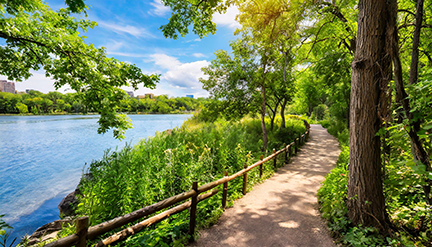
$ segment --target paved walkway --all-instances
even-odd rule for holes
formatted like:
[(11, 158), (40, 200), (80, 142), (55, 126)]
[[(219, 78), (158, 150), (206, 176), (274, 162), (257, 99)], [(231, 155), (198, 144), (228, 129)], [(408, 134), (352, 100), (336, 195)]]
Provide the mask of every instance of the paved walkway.
[(334, 167), (340, 151), (337, 140), (328, 134), (326, 130), (319, 125), (311, 125), (310, 140), (303, 146), (298, 154), (293, 158), (289, 164), (281, 168), (270, 178), (263, 183), (254, 187), (248, 194), (234, 203), (234, 207), (227, 209), (216, 224), (208, 229), (200, 231), (201, 236), (192, 246), (217, 247), (226, 246), (251, 247), (302, 246), (319, 247), (334, 246), (326, 226), (319, 214), (316, 194), (325, 175)]

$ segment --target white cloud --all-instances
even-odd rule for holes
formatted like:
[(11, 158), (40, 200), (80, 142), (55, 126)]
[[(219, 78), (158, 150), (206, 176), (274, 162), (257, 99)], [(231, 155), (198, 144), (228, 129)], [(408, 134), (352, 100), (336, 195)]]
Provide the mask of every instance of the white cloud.
[(205, 60), (203, 60), (187, 63), (181, 63), (177, 58), (163, 54), (154, 54), (150, 56), (154, 63), (162, 68), (167, 70), (161, 77), (161, 81), (168, 82), (171, 88), (182, 89), (192, 89), (201, 88), (201, 83), (199, 82), (199, 78), (204, 77), (201, 67), (208, 66), (209, 62)]
[(100, 26), (119, 34), (128, 34), (136, 37), (137, 38), (141, 37), (148, 38), (155, 38), (155, 36), (147, 31), (146, 29), (134, 26), (129, 25), (125, 25), (125, 26), (115, 24), (102, 21), (97, 21)]
[(155, 8), (152, 10), (147, 12), (151, 15), (164, 16), (170, 11), (170, 8), (163, 5), (160, 0), (155, 0), (149, 5), (151, 5)]
[(182, 64), (181, 63), (177, 58), (163, 54), (157, 53), (159, 54), (154, 54), (150, 55), (151, 59), (152, 63), (153, 62), (160, 67), (164, 69), (169, 69), (173, 68), (178, 67)]
[[(171, 88), (180, 89), (189, 89), (187, 87), (183, 87), (176, 85), (177, 86), (171, 85), (170, 86)], [(192, 87), (191, 87), (192, 89), (194, 88)]]
[(106, 47), (107, 51), (108, 54), (111, 51), (115, 51), (125, 46), (125, 43), (121, 41), (111, 40), (108, 41), (110, 42), (102, 46)]
[(123, 52), (109, 51), (108, 49), (107, 54), (110, 55), (114, 55), (128, 57), (134, 57), (139, 58), (148, 57), (148, 54), (131, 53)]
[(177, 86), (190, 88), (193, 87), (201, 87), (201, 83), (199, 82), (199, 78), (204, 77), (204, 75), (201, 68), (210, 64), (205, 60), (197, 61), (189, 63), (184, 63), (177, 67), (171, 69), (162, 75), (162, 79), (164, 79), (171, 83), (172, 85)]
[(198, 58), (203, 57), (208, 57), (202, 53), (194, 53), (191, 55)]
[(199, 38), (195, 38), (197, 39), (191, 40), (183, 41), (183, 43), (198, 42), (199, 42), (202, 40)]
[(228, 8), (226, 13), (222, 14), (219, 13), (215, 13), (213, 16), (213, 22), (217, 24), (218, 25), (227, 26), (232, 29), (236, 29), (241, 27), (241, 26), (235, 19), (239, 12), (237, 8), (238, 7), (233, 6)]

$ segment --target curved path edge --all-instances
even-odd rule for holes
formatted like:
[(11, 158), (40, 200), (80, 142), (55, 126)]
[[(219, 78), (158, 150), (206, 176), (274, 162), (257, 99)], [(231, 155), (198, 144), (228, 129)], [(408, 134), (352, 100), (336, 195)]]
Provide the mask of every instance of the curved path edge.
[(254, 186), (253, 190), (243, 197), (235, 202), (233, 207), (225, 210), (218, 223), (207, 229), (201, 230), (199, 240), (188, 246), (211, 247), (229, 246), (246, 247), (309, 246), (313, 247), (320, 246), (336, 246), (331, 238), (324, 221), (321, 217), (318, 209), (317, 192), (325, 176), (335, 165), (340, 152), (339, 144), (321, 125), (312, 125), (309, 139), (296, 156), (291, 159), (290, 163), (281, 168), (270, 178), (261, 184)]

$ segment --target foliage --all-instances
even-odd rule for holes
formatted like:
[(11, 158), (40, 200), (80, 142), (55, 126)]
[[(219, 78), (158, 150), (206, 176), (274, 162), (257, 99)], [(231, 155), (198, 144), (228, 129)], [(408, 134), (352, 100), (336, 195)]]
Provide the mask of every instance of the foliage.
[(388, 145), (394, 147), (385, 167), (384, 188), (387, 211), (394, 228), (390, 236), (385, 238), (374, 228), (358, 226), (353, 226), (350, 222), (347, 215), (346, 200), (348, 177), (348, 163), (349, 157), (347, 129), (344, 125), (340, 125), (336, 120), (332, 119), (321, 122), (328, 128), (328, 132), (338, 137), (342, 150), (336, 166), (327, 177), (318, 193), (322, 216), (327, 220), (329, 228), (334, 236), (338, 238), (341, 243), (351, 246), (381, 246), (385, 245), (398, 246), (429, 246), (431, 235), (432, 218), (430, 214), (432, 207), (426, 204), (422, 186), (424, 185), (424, 176), (428, 176), (424, 166), (418, 166), (412, 159), (408, 135), (402, 124), (388, 127), (389, 135), (386, 141)]
[(10, 231), (7, 231), (13, 227), (10, 226), (1, 219), (6, 215), (0, 215), (0, 246), (5, 247), (12, 247), (16, 240), (16, 238), (12, 240), (13, 241), (8, 243), (8, 240), (10, 235)]
[[(221, 50), (215, 52), (216, 59), (212, 60), (209, 66), (202, 68), (204, 74), (208, 76), (207, 80), (200, 77), (200, 81), (203, 85), (203, 89), (207, 90), (212, 98), (216, 99), (210, 103), (214, 104), (209, 108), (218, 109), (223, 116), (228, 119), (239, 119), (250, 112), (256, 112), (259, 108), (261, 97), (260, 92), (256, 90), (261, 86), (257, 83), (258, 77), (257, 71), (259, 67), (256, 63), (257, 54), (253, 46), (249, 44), (248, 39), (239, 39), (229, 44), (233, 50), (232, 55), (225, 51)], [(216, 107), (220, 105), (223, 107)]]
[[(50, 92), (46, 94), (33, 90), (28, 93), (15, 94), (4, 92), (0, 92), (0, 113), (13, 114), (19, 113), (24, 114), (30, 112), (34, 114), (52, 114), (75, 113), (80, 113), (97, 112), (97, 109), (85, 105), (81, 93), (68, 93), (64, 94), (57, 92)], [(130, 97), (126, 95), (120, 102), (119, 112), (130, 113), (181, 113), (195, 111), (199, 110), (207, 100), (203, 98), (196, 99), (187, 97), (168, 98), (165, 94), (152, 98), (146, 98)]]
[(210, 33), (213, 34), (216, 32), (216, 25), (212, 21), (213, 13), (224, 13), (229, 5), (228, 0), (225, 4), (223, 0), (213, 0), (207, 1), (191, 0), (193, 1), (185, 0), (178, 1), (176, 0), (165, 0), (161, 2), (170, 7), (172, 11), (172, 15), (169, 20), (169, 23), (160, 27), (165, 37), (169, 37), (177, 39), (178, 35), (185, 36), (189, 31), (190, 26), (193, 25), (193, 32), (202, 38)]
[[(54, 78), (56, 90), (62, 86), (67, 85), (80, 94), (83, 104), (101, 114), (98, 132), (105, 133), (112, 127), (115, 138), (122, 138), (125, 130), (131, 127), (129, 121), (125, 116), (117, 114), (120, 101), (125, 97), (125, 92), (119, 87), (124, 86), (131, 86), (136, 89), (140, 83), (149, 88), (154, 88), (159, 79), (159, 75), (146, 75), (136, 66), (107, 57), (105, 48), (98, 48), (85, 43), (85, 38), (82, 34), (89, 28), (94, 28), (97, 24), (87, 19), (86, 8), (82, 0), (67, 0), (68, 7), (54, 12), (46, 3), (40, 0), (30, 1), (26, 0), (16, 1), (0, 1), (0, 38), (5, 40), (6, 46), (0, 46), (0, 74), (7, 76), (9, 80), (15, 80), (19, 81), (27, 79), (31, 76), (31, 70), (43, 69), (47, 77)], [(84, 18), (78, 19), (72, 14), (83, 14)], [(43, 108), (49, 108), (49, 101), (44, 101)], [(37, 103), (35, 111), (40, 112), (41, 104)]]
[[(194, 117), (183, 124), (182, 128), (177, 128), (169, 132), (158, 133), (153, 137), (141, 141), (133, 147), (129, 145), (122, 149), (111, 152), (107, 151), (101, 160), (94, 161), (90, 164), (82, 178), (79, 187), (81, 194), (77, 212), (81, 215), (88, 215), (90, 219), (90, 225), (94, 225), (138, 209), (166, 198), (190, 190), (193, 181), (198, 181), (200, 185), (210, 182), (222, 177), (225, 170), (232, 174), (242, 169), (245, 163), (251, 164), (257, 160), (261, 154), (259, 142), (261, 128), (259, 120), (247, 118), (237, 122), (228, 122), (219, 120), (214, 123), (206, 123), (198, 121), (198, 117)], [(157, 243), (173, 246), (182, 241), (188, 228), (187, 213), (181, 213), (127, 240), (128, 246), (152, 246)], [(290, 119), (283, 133), (271, 133), (270, 146), (280, 149), (282, 143), (289, 143), (302, 132), (306, 131), (302, 120)], [(214, 222), (221, 213), (220, 204), (221, 194), (199, 203), (198, 216), (198, 221), (201, 226), (205, 226)], [(228, 194), (231, 201), (241, 196), (242, 181), (238, 179), (231, 182), (228, 190)], [(251, 185), (260, 181), (257, 169), (249, 173), (247, 182)], [(273, 172), (273, 166), (265, 166), (265, 178)]]

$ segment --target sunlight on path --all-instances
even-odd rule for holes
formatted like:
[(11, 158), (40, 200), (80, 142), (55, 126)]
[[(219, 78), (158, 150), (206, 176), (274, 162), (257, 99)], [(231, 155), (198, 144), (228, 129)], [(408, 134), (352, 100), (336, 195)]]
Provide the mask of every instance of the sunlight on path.
[(316, 194), (324, 177), (335, 165), (340, 152), (337, 140), (328, 134), (326, 130), (319, 125), (311, 125), (311, 131), (309, 140), (301, 149), (297, 156), (293, 157), (290, 163), (279, 169), (274, 175), (262, 184), (256, 186), (245, 196), (235, 202), (234, 207), (227, 209), (219, 220), (217, 224), (208, 229), (200, 231), (201, 237), (192, 246), (218, 247), (223, 246), (249, 247), (282, 246), (306, 246), (317, 247), (334, 246), (326, 226), (319, 214)]

